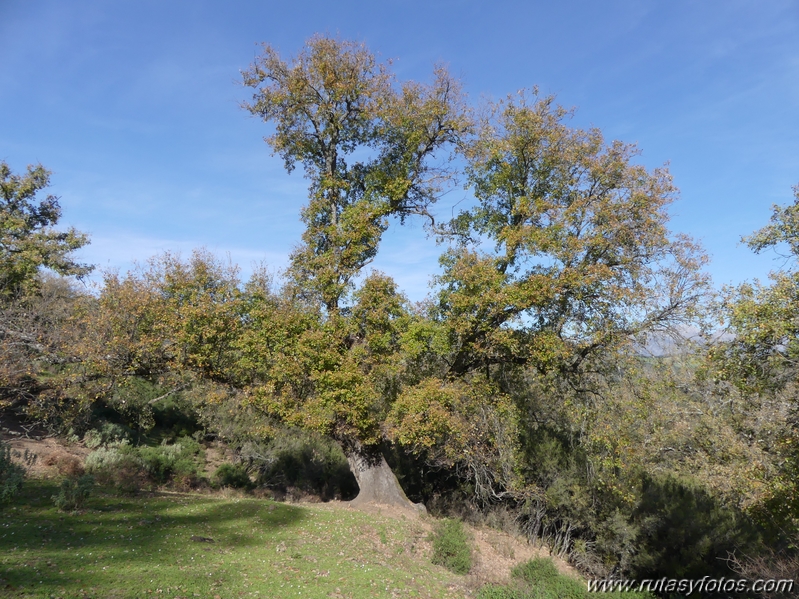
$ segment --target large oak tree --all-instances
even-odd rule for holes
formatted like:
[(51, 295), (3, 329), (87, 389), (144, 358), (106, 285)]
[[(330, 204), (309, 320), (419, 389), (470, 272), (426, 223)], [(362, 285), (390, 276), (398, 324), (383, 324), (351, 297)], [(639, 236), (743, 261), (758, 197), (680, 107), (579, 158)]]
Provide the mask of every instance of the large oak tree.
[(432, 84), (397, 83), (385, 64), (381, 63), (361, 44), (316, 35), (295, 58), (286, 60), (269, 44), (244, 76), (244, 83), (255, 90), (245, 108), (273, 125), (275, 130), (265, 141), (282, 157), (289, 172), (300, 162), (310, 183), (308, 200), (301, 212), (306, 228), (300, 245), (291, 253), (289, 305), (264, 296), (261, 306), (262, 316), (248, 345), (256, 376), (251, 381), (251, 394), (264, 407), (287, 422), (329, 434), (341, 444), (360, 486), (359, 501), (407, 504), (407, 500), (381, 454), (381, 424), (398, 386), (395, 353), (407, 310), (392, 281), (380, 274), (369, 277), (353, 297), (356, 279), (375, 256), (390, 219), (430, 215), (429, 209), (452, 178), (448, 167), (452, 149), (472, 125), (455, 80), (441, 67), (435, 69)]

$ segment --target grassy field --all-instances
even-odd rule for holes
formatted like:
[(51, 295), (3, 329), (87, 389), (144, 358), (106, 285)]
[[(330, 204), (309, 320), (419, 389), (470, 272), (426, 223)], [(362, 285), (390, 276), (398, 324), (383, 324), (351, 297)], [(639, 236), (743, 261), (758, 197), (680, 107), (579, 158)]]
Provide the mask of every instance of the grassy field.
[(95, 598), (193, 598), (225, 599), (235, 597), (368, 598), (463, 597), (469, 593), (463, 578), (431, 564), (423, 548), (428, 531), (414, 518), (390, 518), (326, 504), (289, 505), (262, 499), (163, 493), (136, 497), (122, 497), (95, 492), (80, 513), (57, 512), (51, 498), (58, 491), (55, 481), (27, 480), (22, 494), (12, 504), (0, 507), (0, 597)]

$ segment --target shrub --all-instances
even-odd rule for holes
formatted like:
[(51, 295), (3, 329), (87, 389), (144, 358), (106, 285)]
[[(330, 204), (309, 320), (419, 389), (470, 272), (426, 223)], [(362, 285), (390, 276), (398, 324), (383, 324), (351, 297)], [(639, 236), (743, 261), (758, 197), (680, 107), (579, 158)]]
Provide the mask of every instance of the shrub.
[(85, 469), (95, 476), (100, 484), (113, 486), (124, 492), (135, 492), (147, 483), (148, 479), (157, 485), (173, 482), (182, 487), (194, 486), (199, 478), (199, 469), (198, 462), (201, 449), (198, 441), (183, 436), (176, 444), (164, 444), (153, 447), (132, 447), (127, 442), (111, 443), (106, 447), (99, 448), (87, 456)]
[(722, 502), (696, 481), (676, 478), (670, 475), (647, 476), (643, 481), (641, 498), (632, 515), (639, 527), (634, 554), (630, 559), (631, 577), (656, 579), (664, 577), (685, 578), (699, 578), (705, 575), (720, 577), (730, 575), (730, 564), (718, 557), (759, 548), (760, 533), (745, 514)]
[(98, 449), (88, 455), (85, 462), (85, 469), (94, 476), (98, 484), (110, 486), (124, 493), (135, 493), (146, 484), (146, 473), (143, 462), (134, 448), (125, 443), (112, 444), (108, 447)]
[(90, 429), (84, 434), (83, 439), (85, 446), (90, 449), (95, 449), (106, 444), (128, 441), (132, 438), (132, 431), (128, 427), (118, 424), (112, 422), (104, 421), (96, 428)]
[(25, 472), (23, 468), (11, 461), (11, 449), (0, 440), (0, 504), (9, 501), (21, 490)]
[(201, 450), (199, 443), (195, 440), (187, 437), (182, 437), (178, 442), (170, 445), (164, 444), (154, 447), (138, 447), (138, 453), (149, 476), (153, 481), (159, 484), (163, 484), (173, 479), (180, 484), (190, 486), (198, 480), (198, 470), (197, 457)]
[(540, 583), (548, 583), (553, 581), (561, 576), (551, 559), (547, 558), (536, 558), (525, 563), (517, 565), (512, 570), (510, 575), (514, 578), (519, 579), (529, 584), (534, 585)]
[(80, 461), (76, 456), (60, 452), (49, 455), (45, 461), (45, 465), (55, 467), (58, 473), (63, 476), (78, 476), (84, 474), (84, 468)]
[(61, 484), (57, 495), (52, 496), (55, 506), (62, 511), (73, 511), (81, 508), (89, 496), (94, 485), (94, 478), (89, 475), (85, 475), (78, 477), (69, 477), (63, 480)]
[(465, 574), (469, 572), (472, 566), (472, 555), (468, 537), (463, 525), (459, 520), (449, 519), (444, 519), (437, 526), (433, 534), (433, 550), (432, 563), (443, 566), (458, 574)]
[(587, 589), (585, 584), (568, 576), (558, 575), (558, 577), (545, 583), (541, 583), (535, 587), (544, 591), (541, 595), (561, 599), (587, 599)]
[(111, 467), (119, 463), (127, 455), (131, 455), (131, 448), (124, 442), (119, 444), (112, 444), (106, 447), (99, 448), (92, 452), (86, 457), (85, 464), (85, 469), (93, 473), (98, 473)]
[(560, 574), (550, 558), (536, 558), (532, 560), (514, 567), (511, 572), (511, 576), (515, 580), (515, 584), (504, 586), (492, 585), (482, 588), (478, 594), (478, 599), (587, 599), (588, 593), (584, 583)]
[(95, 449), (103, 444), (102, 436), (99, 431), (93, 429), (89, 429), (83, 436), (83, 440), (86, 447), (90, 449)]
[[(589, 594), (585, 584), (568, 576), (561, 575), (550, 558), (536, 558), (532, 560), (514, 567), (511, 572), (511, 577), (515, 580), (515, 584), (503, 586), (495, 585), (489, 585), (480, 589), (477, 595), (477, 599), (587, 599), (593, 595)], [(646, 592), (603, 592), (596, 596), (605, 599), (655, 599), (653, 594)]]
[(246, 466), (243, 464), (234, 464), (226, 463), (219, 466), (213, 476), (215, 486), (220, 487), (245, 488), (243, 489), (251, 488), (253, 485), (248, 475)]

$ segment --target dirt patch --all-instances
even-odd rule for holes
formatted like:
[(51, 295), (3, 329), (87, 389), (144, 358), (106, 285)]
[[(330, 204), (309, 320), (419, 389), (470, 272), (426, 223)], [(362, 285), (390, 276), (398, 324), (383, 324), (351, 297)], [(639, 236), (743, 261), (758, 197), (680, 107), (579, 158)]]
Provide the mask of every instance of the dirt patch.
[(0, 412), (0, 438), (11, 448), (13, 461), (25, 467), (29, 475), (35, 477), (49, 477), (82, 472), (85, 458), (91, 451), (80, 444), (69, 444), (65, 441), (48, 434), (48, 431), (39, 425), (26, 423), (14, 415), (7, 412)]
[(235, 456), (235, 452), (219, 441), (214, 441), (205, 446), (205, 460), (204, 473), (207, 478), (211, 479), (216, 470), (224, 463), (233, 463)]
[[(467, 530), (474, 536), (474, 553), (475, 563), (469, 576), (480, 586), (487, 583), (501, 583), (509, 580), (511, 569), (518, 564), (523, 563), (535, 558), (550, 558), (548, 547), (533, 545), (521, 537), (517, 537), (501, 531), (487, 528), (476, 529), (466, 525)], [(564, 560), (552, 556), (553, 562), (560, 573), (580, 580), (578, 572)]]
[(12, 451), (12, 460), (20, 464), (26, 468), (30, 476), (37, 477), (48, 477), (74, 473), (82, 471), (86, 457), (92, 450), (76, 444), (67, 445), (63, 440), (53, 438), (33, 439), (10, 435), (3, 431), (1, 435), (4, 442), (9, 445)]

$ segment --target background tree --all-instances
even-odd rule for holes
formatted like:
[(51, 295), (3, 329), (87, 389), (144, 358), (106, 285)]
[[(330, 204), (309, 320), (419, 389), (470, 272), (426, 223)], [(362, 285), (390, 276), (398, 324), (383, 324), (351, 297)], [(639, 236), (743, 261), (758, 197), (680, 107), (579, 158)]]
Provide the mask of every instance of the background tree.
[[(378, 274), (367, 279), (352, 303), (348, 303), (356, 278), (373, 258), (391, 217), (430, 216), (429, 208), (452, 175), (446, 168), (450, 149), (471, 126), (457, 84), (442, 67), (436, 68), (432, 85), (409, 82), (398, 86), (390, 72), (363, 45), (317, 35), (309, 40), (298, 56), (286, 63), (272, 46), (265, 45), (261, 56), (244, 75), (245, 84), (256, 89), (252, 100), (244, 108), (275, 125), (275, 132), (265, 140), (283, 158), (289, 172), (300, 161), (310, 182), (309, 201), (301, 211), (306, 228), (300, 245), (292, 254), (288, 273), (296, 296), (305, 298), (304, 309), (314, 316), (289, 318), (290, 328), (280, 330), (281, 344), (263, 342), (259, 382), (254, 380), (253, 394), (268, 410), (285, 420), (332, 435), (342, 445), (361, 488), (359, 499), (404, 504), (408, 503), (382, 456), (380, 421), (396, 390), (383, 374), (390, 365), (396, 328), (403, 319), (402, 302), (393, 283)], [(296, 356), (295, 367), (284, 362), (287, 355)]]
[(40, 165), (28, 167), (24, 175), (14, 174), (6, 162), (0, 161), (0, 402), (6, 405), (30, 406), (47, 386), (39, 375), (63, 361), (60, 351), (65, 335), (63, 328), (72, 303), (79, 294), (69, 283), (47, 274), (83, 276), (92, 270), (90, 266), (76, 262), (70, 254), (88, 243), (88, 237), (72, 228), (62, 231), (55, 229), (62, 212), (55, 196), (37, 197), (48, 186), (50, 173)]
[(781, 436), (767, 446), (772, 462), (780, 467), (767, 481), (766, 498), (761, 504), (763, 517), (787, 532), (794, 546), (799, 535), (799, 428), (799, 386), (797, 380), (799, 357), (799, 270), (796, 265), (799, 254), (799, 186), (794, 188), (794, 203), (784, 207), (774, 206), (770, 224), (743, 240), (757, 253), (770, 249), (776, 250), (783, 266), (769, 275), (770, 285), (757, 281), (727, 289), (721, 305), (722, 315), (728, 325), (728, 336), (710, 350), (716, 367), (713, 373), (718, 380), (731, 382), (751, 406), (770, 410), (770, 417)]
[(43, 267), (62, 275), (82, 276), (89, 273), (92, 267), (74, 261), (69, 254), (88, 243), (88, 237), (72, 228), (65, 231), (58, 231), (54, 229), (62, 213), (57, 198), (51, 194), (40, 200), (36, 197), (39, 192), (49, 186), (50, 173), (40, 165), (28, 167), (25, 175), (14, 175), (6, 162), (0, 162), (0, 293), (5, 300), (36, 289), (39, 270)]
[[(153, 423), (153, 405), (157, 402), (197, 386), (204, 386), (208, 401), (232, 391), (236, 356), (234, 346), (241, 332), (246, 308), (236, 267), (225, 263), (204, 250), (195, 250), (187, 260), (169, 252), (151, 259), (146, 267), (139, 268), (123, 277), (114, 272), (105, 273), (104, 284), (98, 297), (86, 299), (73, 313), (70, 325), (76, 333), (68, 349), (73, 358), (60, 374), (59, 383), (63, 394), (72, 400), (73, 410), (86, 412), (98, 403), (115, 411), (135, 427), (146, 431)], [(141, 393), (141, 388), (157, 392)]]
[(769, 275), (772, 284), (766, 285), (758, 281), (727, 290), (723, 306), (735, 339), (722, 346), (727, 355), (725, 377), (731, 376), (739, 385), (746, 385), (753, 391), (782, 387), (796, 380), (797, 362), (799, 355), (799, 270), (797, 262), (799, 255), (799, 186), (794, 188), (795, 199), (793, 204), (785, 207), (774, 206), (770, 224), (743, 240), (757, 253), (770, 249), (777, 251), (783, 266)]

